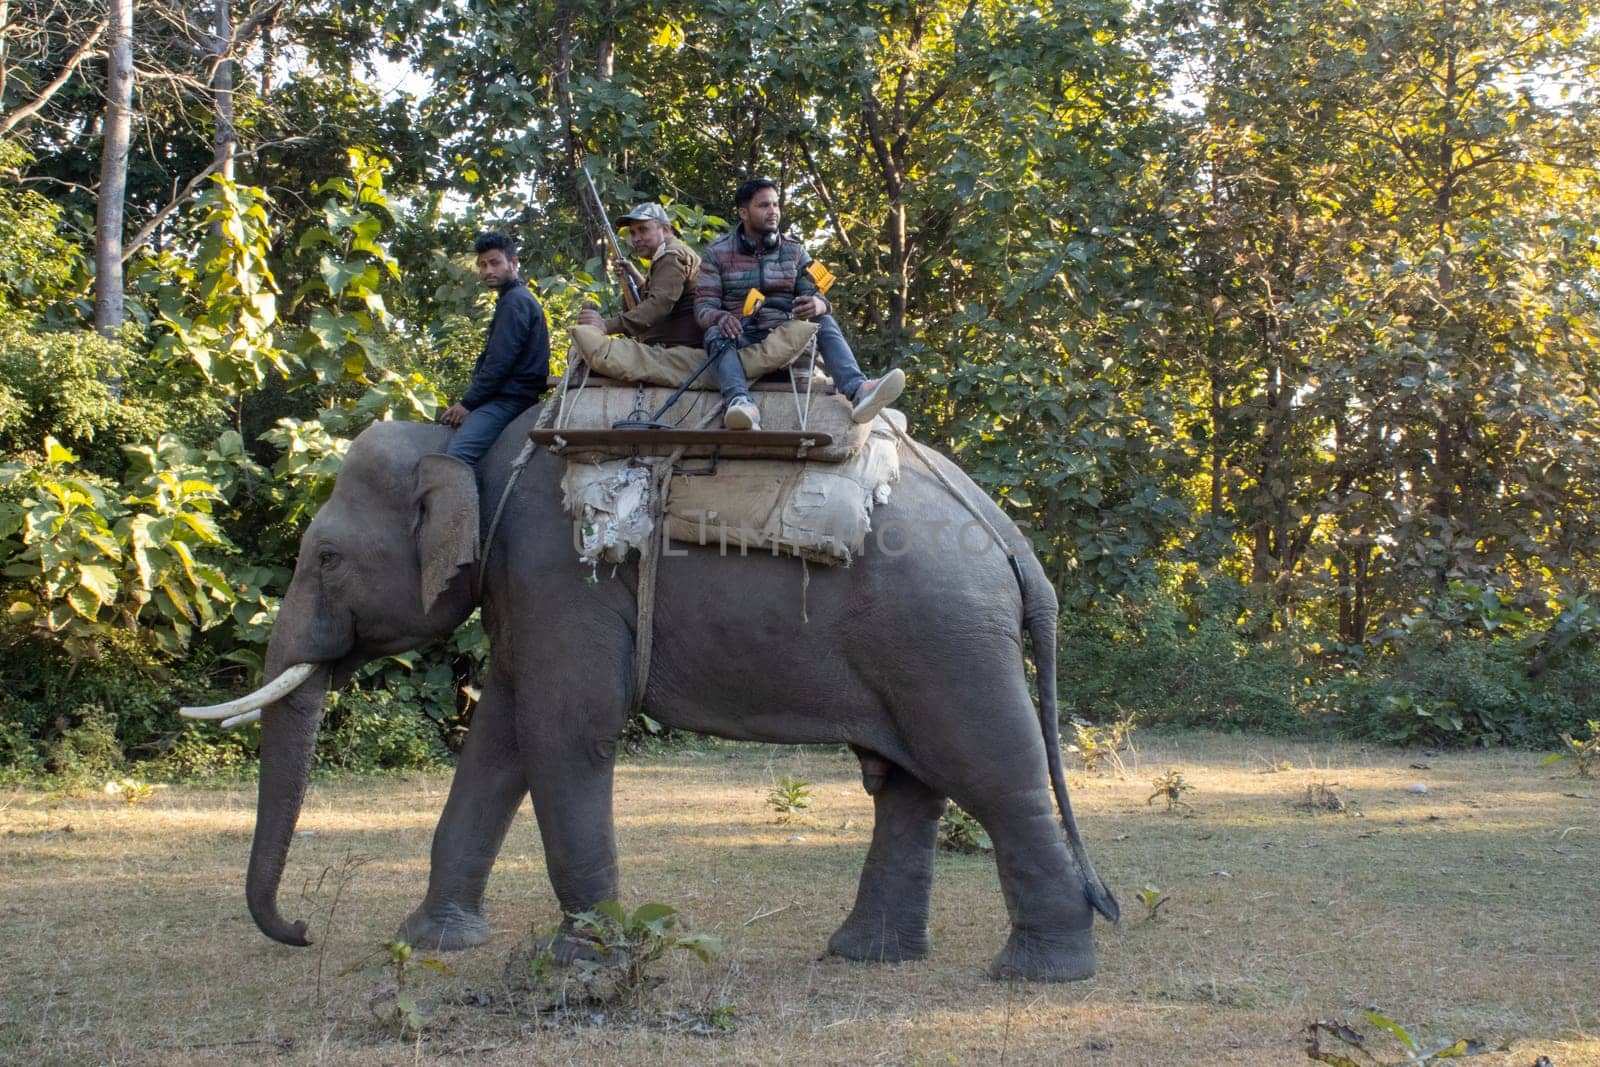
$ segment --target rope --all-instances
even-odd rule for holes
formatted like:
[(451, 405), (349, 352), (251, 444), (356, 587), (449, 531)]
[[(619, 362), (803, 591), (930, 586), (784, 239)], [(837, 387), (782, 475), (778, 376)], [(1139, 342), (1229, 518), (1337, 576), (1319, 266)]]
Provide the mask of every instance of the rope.
[[(687, 450), (687, 445), (679, 445), (668, 457), (659, 457), (650, 461), (652, 491), (650, 495), (652, 534), (641, 549), (637, 598), (635, 674), (636, 683), (628, 717), (642, 712), (647, 689), (653, 649), (653, 621), (657, 581), (663, 539), (668, 536), (666, 523), (667, 503), (673, 472)], [(719, 407), (700, 420), (699, 429), (708, 424), (718, 415)]]
[(662, 539), (667, 536), (665, 520), (667, 499), (674, 467), (686, 452), (686, 446), (680, 445), (667, 457), (650, 460), (651, 478), (650, 506), (653, 532), (641, 549), (637, 598), (635, 676), (636, 682), (629, 712), (630, 717), (642, 711), (647, 688), (653, 649), (653, 618)]
[(800, 360), (791, 361), (788, 368), (791, 380), (791, 395), (794, 400), (800, 431), (808, 430), (808, 423), (812, 400), (815, 376), (815, 367), (818, 353), (816, 333), (808, 340), (809, 360), (806, 378), (806, 392), (804, 409), (802, 410), (795, 379), (795, 366)]
[[(511, 473), (497, 503), (495, 510), (480, 549), (479, 562), (473, 580), (474, 601), (481, 601), (483, 580), (497, 529), (511, 494), (537, 447), (530, 438), (511, 464)], [(535, 429), (546, 429), (552, 424), (559, 409), (563, 406), (568, 387), (579, 361), (570, 359), (560, 384), (558, 397), (542, 407), (534, 425)]]

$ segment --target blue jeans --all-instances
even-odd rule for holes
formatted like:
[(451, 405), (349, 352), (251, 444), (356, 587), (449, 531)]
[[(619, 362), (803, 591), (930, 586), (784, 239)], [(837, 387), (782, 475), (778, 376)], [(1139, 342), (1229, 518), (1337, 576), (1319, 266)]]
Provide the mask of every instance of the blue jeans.
[(499, 397), (490, 400), (471, 411), (453, 433), (445, 453), (473, 467), (495, 442), (505, 427), (531, 405), (528, 401), (516, 398)]
[[(724, 402), (749, 394), (749, 383), (737, 354), (738, 350), (763, 341), (771, 330), (747, 328), (738, 338), (727, 338), (718, 328), (708, 332), (706, 342), (707, 354), (715, 357), (711, 370), (718, 382)], [(851, 400), (866, 379), (832, 315), (823, 315), (816, 320), (819, 326), (817, 337), (818, 353), (838, 392)]]

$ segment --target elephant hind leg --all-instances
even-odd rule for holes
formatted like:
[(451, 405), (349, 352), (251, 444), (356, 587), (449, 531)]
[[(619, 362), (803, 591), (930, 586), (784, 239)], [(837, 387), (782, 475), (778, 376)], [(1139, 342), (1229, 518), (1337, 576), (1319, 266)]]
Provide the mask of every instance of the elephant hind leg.
[(876, 757), (885, 770), (874, 796), (875, 820), (872, 840), (860, 880), (856, 902), (849, 916), (828, 942), (828, 953), (854, 960), (892, 963), (924, 958), (930, 949), (929, 915), (934, 853), (939, 819), (947, 801), (903, 769)]
[(971, 809), (993, 839), (998, 870), (1011, 921), (1010, 937), (987, 971), (995, 980), (1074, 981), (1091, 978), (1095, 971), (1095, 950), (1092, 932), (1093, 913), (1083, 890), (1083, 879), (1066, 848), (1046, 790), (1028, 790), (1003, 799), (1010, 802), (995, 808), (975, 803)]

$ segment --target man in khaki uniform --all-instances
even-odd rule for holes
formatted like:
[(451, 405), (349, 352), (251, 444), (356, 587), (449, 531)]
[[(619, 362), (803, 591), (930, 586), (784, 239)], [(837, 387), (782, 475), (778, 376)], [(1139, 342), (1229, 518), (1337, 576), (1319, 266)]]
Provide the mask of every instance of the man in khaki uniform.
[(667, 212), (658, 203), (644, 203), (614, 221), (617, 228), (627, 226), (634, 254), (650, 262), (647, 276), (625, 258), (612, 263), (617, 274), (630, 276), (640, 288), (640, 302), (617, 316), (605, 319), (595, 309), (586, 307), (579, 313), (579, 324), (602, 328), (607, 334), (622, 334), (645, 344), (702, 346), (704, 332), (695, 319), (695, 282), (701, 258), (674, 234)]

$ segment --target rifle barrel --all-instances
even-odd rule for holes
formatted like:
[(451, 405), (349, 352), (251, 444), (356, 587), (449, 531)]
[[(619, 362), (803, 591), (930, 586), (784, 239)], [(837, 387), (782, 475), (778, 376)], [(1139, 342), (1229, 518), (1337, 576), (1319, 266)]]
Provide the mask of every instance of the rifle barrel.
[[(625, 258), (605, 210), (591, 174), (586, 165), (580, 165), (596, 210), (600, 217), (606, 238), (615, 257), (620, 261)], [(639, 288), (630, 275), (624, 274), (622, 280), (634, 305), (639, 304), (641, 297)]]

